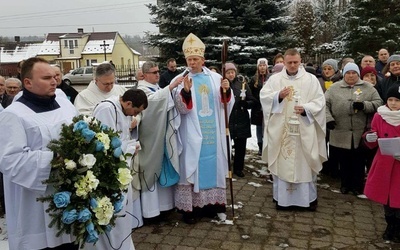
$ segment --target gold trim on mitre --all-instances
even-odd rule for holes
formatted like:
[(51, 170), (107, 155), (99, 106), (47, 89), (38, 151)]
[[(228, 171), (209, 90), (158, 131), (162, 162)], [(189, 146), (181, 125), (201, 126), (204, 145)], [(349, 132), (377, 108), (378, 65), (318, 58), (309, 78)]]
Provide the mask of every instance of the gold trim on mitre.
[(185, 39), (182, 46), (183, 51), (185, 58), (189, 57), (190, 56), (197, 56), (204, 57), (205, 50), (205, 46), (203, 42), (195, 35), (192, 33), (190, 33)]

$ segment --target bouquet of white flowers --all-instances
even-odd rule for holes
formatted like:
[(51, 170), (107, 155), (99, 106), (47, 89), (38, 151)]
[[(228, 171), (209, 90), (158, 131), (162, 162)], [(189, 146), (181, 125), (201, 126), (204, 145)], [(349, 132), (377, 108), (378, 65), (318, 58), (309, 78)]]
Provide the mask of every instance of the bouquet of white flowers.
[(76, 235), (76, 243), (83, 245), (87, 243), (96, 243), (100, 234), (110, 230), (115, 224), (116, 215), (123, 207), (124, 194), (132, 180), (131, 172), (125, 160), (128, 155), (123, 155), (119, 133), (103, 125), (99, 121), (92, 117), (80, 115), (74, 118), (71, 125), (63, 125), (59, 140), (52, 140), (48, 146), (55, 154), (51, 164), (52, 168), (49, 178), (45, 183), (54, 187), (54, 194), (41, 198), (41, 202), (49, 202), (49, 207), (47, 211), (52, 218), (49, 227), (58, 226), (58, 236), (64, 233)]

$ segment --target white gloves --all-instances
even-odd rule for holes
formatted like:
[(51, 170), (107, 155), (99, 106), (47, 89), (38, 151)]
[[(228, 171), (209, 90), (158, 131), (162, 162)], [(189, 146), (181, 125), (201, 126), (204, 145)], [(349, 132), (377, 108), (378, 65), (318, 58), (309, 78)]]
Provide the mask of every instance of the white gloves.
[(376, 142), (378, 138), (377, 133), (375, 132), (373, 133), (368, 133), (366, 136), (366, 141), (369, 142)]

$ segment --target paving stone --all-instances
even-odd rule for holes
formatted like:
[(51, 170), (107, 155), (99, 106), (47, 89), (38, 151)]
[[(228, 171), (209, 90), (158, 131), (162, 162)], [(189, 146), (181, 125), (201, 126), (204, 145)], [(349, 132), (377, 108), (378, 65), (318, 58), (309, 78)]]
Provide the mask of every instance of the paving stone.
[[(246, 176), (235, 181), (233, 185), (235, 205), (242, 203), (243, 207), (235, 210), (235, 214), (238, 218), (234, 220), (234, 225), (219, 225), (211, 223), (211, 219), (203, 218), (193, 225), (188, 225), (181, 221), (181, 215), (172, 211), (167, 221), (156, 225), (146, 225), (134, 231), (132, 237), (137, 250), (159, 249), (164, 250), (209, 250), (218, 249), (241, 250), (289, 250), (293, 249), (350, 250), (400, 249), (400, 244), (386, 243), (380, 238), (386, 226), (381, 205), (368, 200), (359, 199), (353, 195), (346, 195), (335, 193), (329, 190), (340, 188), (340, 181), (322, 176), (319, 184), (327, 183), (330, 187), (326, 189), (318, 187), (318, 207), (316, 212), (300, 211), (277, 211), (272, 200), (272, 186), (265, 177), (257, 177), (250, 174), (263, 166), (255, 162), (260, 158), (250, 151), (246, 161), (251, 163), (254, 169), (245, 168)], [(232, 220), (231, 207), (227, 207), (227, 219)], [(250, 182), (261, 183), (262, 187), (255, 187), (248, 184)], [(227, 204), (231, 204), (228, 184), (227, 195)]]

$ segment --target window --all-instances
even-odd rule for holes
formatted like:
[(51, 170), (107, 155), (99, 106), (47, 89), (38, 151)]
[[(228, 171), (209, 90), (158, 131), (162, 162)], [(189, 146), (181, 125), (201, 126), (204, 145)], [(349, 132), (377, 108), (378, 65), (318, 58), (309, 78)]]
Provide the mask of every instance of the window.
[(74, 47), (73, 40), (68, 40), (69, 44), (70, 54), (74, 54), (74, 50), (73, 49)]
[(78, 40), (74, 40), (74, 45), (76, 49), (78, 46)]
[(67, 48), (68, 48), (68, 40), (64, 40), (64, 47)]
[(97, 59), (86, 59), (86, 64), (87, 66), (91, 66), (94, 64), (92, 63), (97, 63)]

